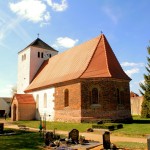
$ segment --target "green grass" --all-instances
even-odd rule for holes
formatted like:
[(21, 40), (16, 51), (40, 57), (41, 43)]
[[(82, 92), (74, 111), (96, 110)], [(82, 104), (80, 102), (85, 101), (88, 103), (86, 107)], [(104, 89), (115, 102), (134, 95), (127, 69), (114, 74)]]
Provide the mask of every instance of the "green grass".
[[(133, 137), (142, 137), (146, 136), (150, 134), (150, 119), (148, 119), (140, 118), (139, 116), (135, 116), (134, 118), (133, 116), (134, 122), (135, 123), (129, 124), (123, 124), (123, 128), (118, 130), (111, 131), (113, 135), (117, 135)], [(53, 122), (48, 122), (47, 121), (46, 126), (48, 130), (54, 130), (52, 129), (57, 128), (57, 130), (70, 131), (74, 128), (79, 130), (79, 132), (86, 132), (87, 129), (92, 127), (93, 124), (91, 123), (71, 123)], [(30, 127), (37, 128), (38, 130), (40, 122), (41, 121), (17, 121), (19, 122), (15, 122), (15, 124), (23, 124)]]
[(112, 134), (115, 135), (127, 136), (132, 137), (144, 137), (148, 135), (150, 135), (150, 119), (148, 118), (149, 119), (145, 118), (141, 118), (138, 116), (136, 116), (132, 118), (134, 119), (134, 120), (132, 124), (123, 124), (123, 128), (118, 130), (113, 131)]
[(136, 149), (141, 150), (145, 150), (147, 148), (147, 144), (145, 143), (129, 142), (115, 142), (115, 144), (116, 144), (118, 148), (123, 148), (128, 149), (132, 150), (130, 149), (135, 150)]
[(0, 149), (3, 150), (8, 150), (6, 149), (13, 150), (38, 150), (42, 149), (43, 144), (44, 146), (44, 142), (43, 140), (40, 136), (39, 133), (31, 132), (19, 131), (15, 130), (16, 134), (17, 133), (16, 135), (6, 136), (0, 136)]
[[(81, 123), (83, 124), (79, 123), (71, 123), (55, 122), (46, 122), (46, 129), (49, 130), (53, 130), (55, 127), (57, 130), (70, 131), (73, 129), (76, 129), (80, 131), (78, 132), (86, 132), (87, 129), (92, 127), (92, 124), (88, 123)], [(26, 126), (35, 128), (39, 129), (40, 121), (18, 121), (13, 123), (17, 124), (21, 124), (26, 125)]]

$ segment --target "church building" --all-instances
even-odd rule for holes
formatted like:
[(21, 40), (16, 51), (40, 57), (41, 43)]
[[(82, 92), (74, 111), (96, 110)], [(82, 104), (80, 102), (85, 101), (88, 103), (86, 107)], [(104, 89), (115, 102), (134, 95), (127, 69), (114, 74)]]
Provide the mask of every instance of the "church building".
[(72, 48), (61, 53), (60, 53), (38, 38), (25, 48), (18, 53), (18, 73), (17, 94), (14, 95), (11, 108), (12, 115), (12, 120), (28, 120), (39, 119), (45, 116), (47, 121), (76, 122), (84, 122), (97, 121), (103, 119), (111, 119), (115, 120), (122, 119), (127, 119), (131, 118), (130, 93), (129, 83), (131, 79), (127, 76), (121, 67), (106, 38), (104, 34), (102, 34), (97, 37)]

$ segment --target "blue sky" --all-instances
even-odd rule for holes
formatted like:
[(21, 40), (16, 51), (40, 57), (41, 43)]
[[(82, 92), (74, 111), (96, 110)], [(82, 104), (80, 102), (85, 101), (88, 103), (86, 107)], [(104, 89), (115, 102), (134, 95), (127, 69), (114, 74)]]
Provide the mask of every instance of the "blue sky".
[(139, 94), (139, 82), (143, 82), (143, 73), (146, 72), (145, 67), (147, 62), (146, 58), (147, 54), (147, 46), (149, 45), (150, 35), (150, 8), (149, 10), (150, 0), (139, 1), (141, 0), (70, 0), (0, 0), (0, 69), (1, 67), (0, 76), (0, 97), (11, 96), (11, 88), (17, 84), (17, 53), (24, 48), (37, 38), (38, 32), (41, 39), (59, 51), (62, 52), (71, 47), (79, 44), (97, 36), (102, 32), (104, 33), (124, 70), (132, 79), (130, 83), (130, 90)]

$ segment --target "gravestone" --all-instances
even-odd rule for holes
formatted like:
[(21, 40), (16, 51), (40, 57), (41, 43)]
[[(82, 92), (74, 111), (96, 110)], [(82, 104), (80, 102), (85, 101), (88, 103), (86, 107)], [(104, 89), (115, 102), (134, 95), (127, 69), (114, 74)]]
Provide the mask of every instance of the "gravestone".
[(103, 135), (103, 145), (104, 149), (110, 149), (110, 144), (111, 146), (110, 139), (110, 132), (108, 132), (106, 131)]
[(52, 144), (53, 141), (53, 132), (47, 132), (45, 135), (45, 145), (49, 146), (51, 142)]
[(76, 129), (74, 129), (70, 131), (69, 134), (69, 139), (73, 140), (72, 141), (72, 143), (77, 144), (79, 143), (79, 131)]
[(0, 133), (3, 133), (4, 127), (4, 123), (0, 123)]

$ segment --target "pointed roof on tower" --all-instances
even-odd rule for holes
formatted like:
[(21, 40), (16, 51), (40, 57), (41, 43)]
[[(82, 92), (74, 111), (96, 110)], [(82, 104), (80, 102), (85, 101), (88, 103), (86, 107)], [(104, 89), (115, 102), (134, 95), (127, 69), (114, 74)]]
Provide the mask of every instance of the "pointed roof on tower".
[(107, 40), (103, 33), (101, 35), (88, 41), (84, 43), (74, 47), (64, 52), (54, 56), (51, 58), (45, 61), (42, 65), (34, 79), (24, 92), (27, 92), (44, 88), (55, 85), (55, 84), (67, 81), (76, 79), (93, 78), (99, 77), (108, 78), (113, 78), (126, 80), (130, 81), (131, 80), (125, 73), (121, 67)]
[(31, 46), (42, 48), (49, 50), (55, 51), (59, 52), (58, 51), (54, 49), (46, 43), (39, 38), (38, 38), (35, 40), (22, 50), (20, 52), (27, 48)]

